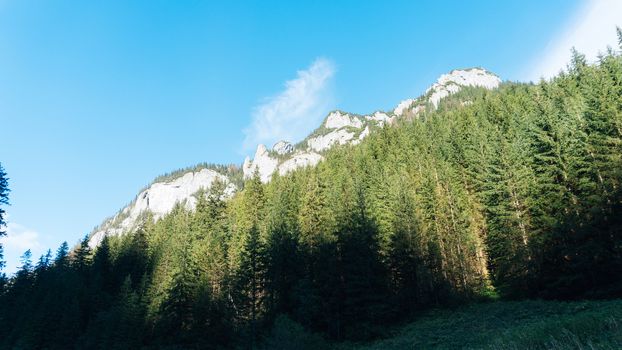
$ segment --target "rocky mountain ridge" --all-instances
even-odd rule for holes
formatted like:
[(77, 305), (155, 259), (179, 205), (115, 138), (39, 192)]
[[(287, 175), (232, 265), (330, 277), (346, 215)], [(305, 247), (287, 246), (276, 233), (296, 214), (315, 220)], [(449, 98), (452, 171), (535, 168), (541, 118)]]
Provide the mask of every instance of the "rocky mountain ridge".
[[(281, 157), (272, 156), (265, 145), (259, 144), (253, 159), (246, 157), (243, 167), (244, 177), (249, 179), (257, 169), (262, 181), (267, 182), (275, 171), (282, 175), (302, 166), (313, 166), (323, 159), (322, 153), (334, 146), (348, 144), (355, 145), (371, 133), (373, 129), (382, 127), (386, 124), (391, 125), (399, 118), (407, 116), (412, 118), (417, 116), (427, 108), (436, 109), (442, 99), (459, 91), (464, 87), (480, 87), (491, 89), (498, 87), (501, 81), (497, 76), (481, 68), (473, 68), (464, 70), (454, 70), (441, 76), (426, 92), (421, 98), (402, 100), (394, 110), (389, 112), (377, 111), (369, 115), (359, 115), (338, 111), (331, 112), (325, 119), (322, 125), (302, 142), (289, 148), (287, 153), (276, 151), (277, 155), (292, 154), (289, 159)], [(286, 141), (279, 141), (271, 150), (280, 149), (283, 144), (292, 145)], [(295, 159), (294, 163), (289, 161)]]
[(105, 221), (91, 234), (89, 241), (90, 247), (95, 247), (108, 235), (112, 236), (119, 235), (136, 229), (142, 215), (147, 211), (151, 212), (154, 218), (158, 219), (170, 212), (177, 203), (182, 203), (188, 209), (194, 209), (197, 199), (193, 196), (201, 189), (209, 189), (214, 182), (218, 180), (225, 184), (225, 196), (231, 196), (236, 191), (237, 187), (228, 177), (212, 169), (200, 169), (202, 170), (188, 172), (170, 182), (155, 182), (146, 189), (140, 192), (133, 201), (112, 218)]
[[(415, 118), (428, 108), (436, 109), (442, 99), (459, 91), (464, 87), (479, 87), (490, 89), (498, 87), (501, 81), (497, 76), (481, 68), (473, 68), (462, 70), (455, 70), (443, 75), (420, 98), (403, 100), (391, 112), (377, 111), (369, 115), (360, 115), (338, 111), (330, 112), (320, 127), (296, 145), (284, 140), (275, 143), (270, 150), (263, 144), (258, 145), (253, 158), (246, 157), (242, 166), (243, 178), (250, 178), (256, 170), (263, 182), (268, 182), (275, 173), (283, 175), (302, 167), (313, 166), (323, 160), (323, 153), (333, 147), (343, 145), (356, 145), (376, 129), (395, 124), (397, 118)], [(187, 208), (193, 210), (196, 203), (195, 195), (200, 189), (208, 190), (215, 181), (219, 180), (225, 183), (227, 197), (232, 195), (240, 188), (229, 176), (213, 169), (191, 169), (172, 178), (154, 182), (147, 188), (139, 193), (135, 199), (112, 218), (106, 220), (94, 230), (90, 237), (89, 246), (96, 247), (105, 236), (114, 236), (133, 231), (138, 227), (145, 212), (151, 212), (156, 220), (170, 212), (176, 203), (182, 203)]]

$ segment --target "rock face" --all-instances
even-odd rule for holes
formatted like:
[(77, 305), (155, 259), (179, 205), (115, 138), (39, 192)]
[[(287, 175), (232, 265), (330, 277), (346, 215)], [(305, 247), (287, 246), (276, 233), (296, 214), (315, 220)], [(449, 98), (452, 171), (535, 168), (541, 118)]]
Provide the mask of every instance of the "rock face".
[(261, 179), (264, 183), (268, 181), (277, 168), (279, 161), (278, 159), (271, 157), (265, 145), (261, 144), (258, 146), (253, 160), (251, 161), (248, 157), (246, 158), (243, 166), (243, 170), (245, 178), (251, 178), (256, 169), (258, 171)]
[(310, 166), (313, 166), (320, 162), (323, 158), (320, 154), (313, 152), (300, 152), (295, 154), (292, 158), (285, 161), (279, 165), (278, 170), (280, 175), (284, 175), (298, 168)]
[(393, 114), (397, 116), (402, 116), (407, 109), (417, 101), (414, 99), (407, 99), (402, 101), (401, 101), (395, 109), (394, 108)]
[(337, 129), (349, 126), (356, 128), (360, 128), (363, 124), (361, 120), (346, 113), (343, 113), (339, 111), (334, 111), (329, 114), (326, 119), (325, 123), (325, 127), (329, 129)]
[[(267, 183), (271, 178), (274, 172), (278, 172), (281, 176), (295, 169), (306, 166), (313, 166), (324, 158), (317, 153), (312, 151), (298, 151), (292, 154), (293, 150), (293, 146), (291, 151), (285, 154), (290, 155), (288, 159), (282, 160), (276, 157), (272, 157), (264, 145), (260, 144), (257, 148), (254, 159), (246, 158), (243, 165), (243, 170), (244, 178), (248, 179), (252, 177), (255, 171), (258, 171), (260, 179), (263, 183)], [(273, 148), (273, 151), (280, 155), (281, 153)]]
[(382, 126), (386, 123), (392, 124), (391, 123), (395, 118), (395, 116), (392, 117), (387, 114), (383, 112), (377, 111), (372, 115), (368, 117), (371, 120), (376, 122), (380, 125), (378, 126)]
[(461, 90), (462, 87), (469, 86), (482, 87), (488, 89), (497, 88), (502, 81), (495, 75), (481, 68), (471, 68), (473, 69), (461, 70), (454, 70), (447, 74), (443, 74), (426, 92), (426, 94), (431, 93), (429, 99), (436, 109), (441, 99)]
[(272, 152), (280, 156), (287, 156), (287, 158), (272, 156), (269, 150), (263, 145), (259, 145), (252, 160), (248, 156), (245, 160), (243, 166), (244, 178), (251, 178), (256, 170), (258, 171), (261, 181), (265, 183), (271, 179), (273, 172), (283, 175), (298, 168), (315, 165), (323, 159), (321, 153), (337, 145), (356, 144), (371, 133), (370, 127), (381, 127), (386, 123), (390, 123), (395, 117), (383, 112), (377, 112), (368, 116), (362, 116), (345, 113), (338, 111), (334, 111), (327, 116), (322, 126), (314, 136), (308, 137), (305, 143), (294, 146), (285, 141), (279, 141), (272, 147)]
[[(480, 68), (471, 68), (463, 70), (454, 70), (449, 73), (441, 75), (437, 81), (427, 89), (425, 94), (428, 98), (408, 99), (401, 101), (393, 111), (394, 117), (401, 117), (406, 115), (415, 116), (424, 110), (428, 101), (435, 110), (442, 99), (450, 95), (458, 92), (464, 87), (482, 87), (488, 89), (493, 89), (498, 87), (501, 82), (500, 78), (492, 73)], [(388, 123), (392, 124), (393, 120)]]
[(132, 203), (127, 206), (118, 214), (113, 218), (103, 223), (92, 235), (89, 241), (89, 245), (93, 247), (97, 246), (105, 236), (110, 235), (110, 236), (119, 235), (135, 228), (139, 221), (140, 216), (147, 211), (151, 212), (156, 220), (157, 219), (170, 212), (177, 203), (185, 203), (186, 208), (193, 210), (196, 204), (196, 198), (192, 195), (201, 189), (208, 190), (217, 178), (226, 184), (225, 196), (230, 196), (235, 192), (236, 188), (227, 177), (213, 170), (207, 169), (203, 169), (196, 172), (189, 172), (178, 178), (169, 182), (156, 182), (140, 193)]
[(290, 153), (294, 151), (294, 147), (291, 143), (284, 141), (278, 141), (272, 148), (273, 151), (280, 155), (284, 155)]
[[(302, 167), (313, 166), (323, 160), (323, 153), (335, 146), (358, 144), (375, 130), (386, 125), (394, 125), (398, 119), (408, 120), (416, 117), (429, 108), (436, 109), (442, 99), (459, 91), (464, 87), (470, 86), (491, 89), (498, 87), (501, 81), (497, 76), (481, 68), (473, 68), (462, 70), (455, 70), (441, 76), (426, 92), (421, 98), (403, 100), (390, 112), (377, 111), (370, 115), (359, 115), (337, 111), (329, 113), (321, 126), (303, 141), (295, 145), (286, 141), (278, 141), (269, 151), (263, 143), (258, 146), (253, 159), (246, 157), (242, 167), (244, 178), (251, 178), (256, 170), (262, 182), (268, 182), (274, 173), (283, 175)], [(227, 195), (232, 195), (236, 189), (235, 185), (225, 176), (213, 170), (204, 169), (200, 171), (190, 171), (170, 182), (156, 182), (138, 195), (134, 201), (113, 218), (106, 221), (92, 234), (89, 244), (93, 247), (97, 246), (106, 235), (118, 235), (134, 230), (140, 221), (141, 214), (150, 210), (156, 219), (170, 212), (176, 202), (184, 202), (188, 209), (194, 209), (196, 199), (192, 196), (201, 188), (208, 189), (217, 177), (227, 184)], [(460, 105), (468, 105), (471, 101), (463, 101)]]
[(370, 126), (381, 127), (387, 123), (390, 124), (395, 117), (389, 116), (386, 112), (377, 111), (371, 115), (361, 116), (346, 114), (337, 111), (329, 114), (324, 124), (325, 133), (307, 139), (307, 148), (317, 152), (322, 152), (336, 145), (356, 144), (370, 133)]
[(356, 137), (354, 133), (344, 129), (338, 129), (340, 130), (331, 131), (330, 133), (312, 138), (307, 141), (308, 147), (313, 150), (320, 152), (328, 149), (337, 144), (342, 145), (347, 143)]

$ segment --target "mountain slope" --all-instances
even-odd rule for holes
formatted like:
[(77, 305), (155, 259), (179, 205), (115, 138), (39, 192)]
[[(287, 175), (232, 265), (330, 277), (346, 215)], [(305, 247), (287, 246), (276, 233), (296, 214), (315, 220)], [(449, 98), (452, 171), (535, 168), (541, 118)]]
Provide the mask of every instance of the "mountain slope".
[[(368, 115), (358, 115), (335, 110), (328, 114), (321, 126), (299, 143), (294, 145), (287, 141), (279, 141), (269, 150), (262, 144), (258, 145), (253, 159), (246, 157), (242, 166), (244, 178), (249, 179), (257, 169), (262, 182), (268, 182), (274, 173), (284, 175), (298, 168), (317, 165), (323, 158), (323, 153), (335, 146), (350, 144), (357, 144), (374, 130), (381, 128), (385, 125), (393, 125), (398, 118), (412, 118), (423, 112), (427, 108), (436, 109), (443, 98), (458, 92), (464, 87), (480, 87), (491, 89), (498, 87), (501, 81), (497, 76), (481, 68), (473, 68), (462, 70), (455, 70), (441, 76), (421, 97), (400, 102), (394, 110), (389, 112), (378, 111)], [(122, 209), (114, 216), (106, 220), (91, 233), (89, 243), (91, 247), (96, 247), (105, 236), (117, 236), (136, 229), (140, 224), (145, 212), (152, 212), (157, 219), (170, 212), (176, 203), (183, 203), (187, 209), (194, 209), (196, 202), (195, 193), (201, 189), (208, 190), (216, 179), (227, 183), (227, 197), (240, 188), (240, 183), (236, 185), (231, 172), (192, 168), (185, 171), (177, 172), (173, 178), (156, 179), (148, 188), (140, 192), (132, 202)]]

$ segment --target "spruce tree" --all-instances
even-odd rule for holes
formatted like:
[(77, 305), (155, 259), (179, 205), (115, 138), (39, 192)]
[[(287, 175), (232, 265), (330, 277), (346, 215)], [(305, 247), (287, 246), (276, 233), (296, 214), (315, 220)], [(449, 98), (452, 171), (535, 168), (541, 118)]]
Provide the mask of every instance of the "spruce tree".
[(18, 276), (21, 274), (28, 275), (32, 272), (33, 268), (32, 261), (32, 254), (30, 249), (26, 250), (20, 258), (21, 266), (19, 271), (18, 272)]
[(46, 253), (40, 257), (36, 266), (35, 267), (35, 272), (39, 275), (46, 272), (50, 268), (52, 261), (52, 253), (51, 249), (48, 249)]
[[(8, 195), (10, 191), (8, 184), (8, 180), (7, 175), (3, 168), (0, 162), (0, 237), (6, 235), (5, 226), (6, 226), (5, 217), (5, 210), (1, 207), (4, 205), (9, 205), (9, 199)], [(5, 265), (3, 253), (3, 247), (0, 243), (0, 292), (2, 291), (2, 287), (6, 284), (6, 277), (2, 271)]]
[(257, 324), (262, 308), (264, 292), (265, 261), (264, 248), (260, 240), (258, 228), (253, 224), (244, 237), (244, 241), (240, 255), (240, 261), (238, 269), (235, 274), (235, 286), (237, 298), (235, 305), (238, 315), (246, 324), (250, 330), (249, 340), (251, 349), (253, 348), (257, 337)]
[(91, 263), (92, 255), (92, 251), (88, 243), (89, 243), (88, 235), (81, 240), (78, 248), (74, 250), (74, 255), (72, 260), (72, 264), (75, 269), (80, 273), (87, 273)]
[(300, 238), (301, 244), (307, 249), (311, 251), (318, 249), (321, 245), (334, 241), (331, 224), (331, 214), (329, 210), (323, 182), (315, 172), (310, 172), (310, 177), (307, 181), (306, 188), (301, 201), (299, 216)]
[(69, 247), (66, 241), (64, 241), (57, 250), (56, 255), (54, 261), (55, 265), (60, 268), (66, 267), (69, 263)]
[(10, 190), (8, 184), (8, 180), (7, 175), (0, 162), (0, 238), (7, 233), (4, 229), (6, 225), (5, 219), (5, 215), (6, 211), (1, 207), (4, 205), (9, 205), (9, 194)]

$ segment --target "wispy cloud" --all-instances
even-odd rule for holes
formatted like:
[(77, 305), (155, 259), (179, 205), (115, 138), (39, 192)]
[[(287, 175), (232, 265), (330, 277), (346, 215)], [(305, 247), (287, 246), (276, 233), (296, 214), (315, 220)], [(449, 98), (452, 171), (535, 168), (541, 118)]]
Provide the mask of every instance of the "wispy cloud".
[(0, 244), (2, 244), (4, 252), (4, 259), (7, 263), (4, 272), (11, 273), (16, 272), (20, 265), (19, 257), (27, 250), (30, 249), (34, 260), (36, 260), (39, 255), (43, 253), (44, 248), (40, 241), (39, 233), (31, 229), (17, 223), (12, 222), (8, 222), (6, 229), (7, 235), (0, 238)]
[(298, 71), (295, 79), (285, 82), (284, 90), (276, 95), (266, 99), (252, 110), (252, 123), (244, 130), (245, 138), (243, 145), (243, 153), (254, 149), (258, 143), (262, 143), (270, 146), (278, 140), (298, 141), (315, 128), (328, 111), (333, 107), (334, 101), (332, 82), (336, 70), (333, 62), (324, 58), (318, 58), (305, 70)]
[(595, 61), (599, 52), (604, 52), (608, 46), (617, 48), (616, 26), (622, 26), (622, 0), (590, 0), (584, 6), (580, 7), (577, 14), (566, 28), (561, 32), (562, 34), (550, 42), (543, 56), (539, 58), (538, 62), (528, 74), (528, 79), (535, 81), (541, 77), (549, 78), (557, 74), (560, 70), (565, 69), (571, 58), (571, 48), (574, 47), (586, 56), (589, 61)]

